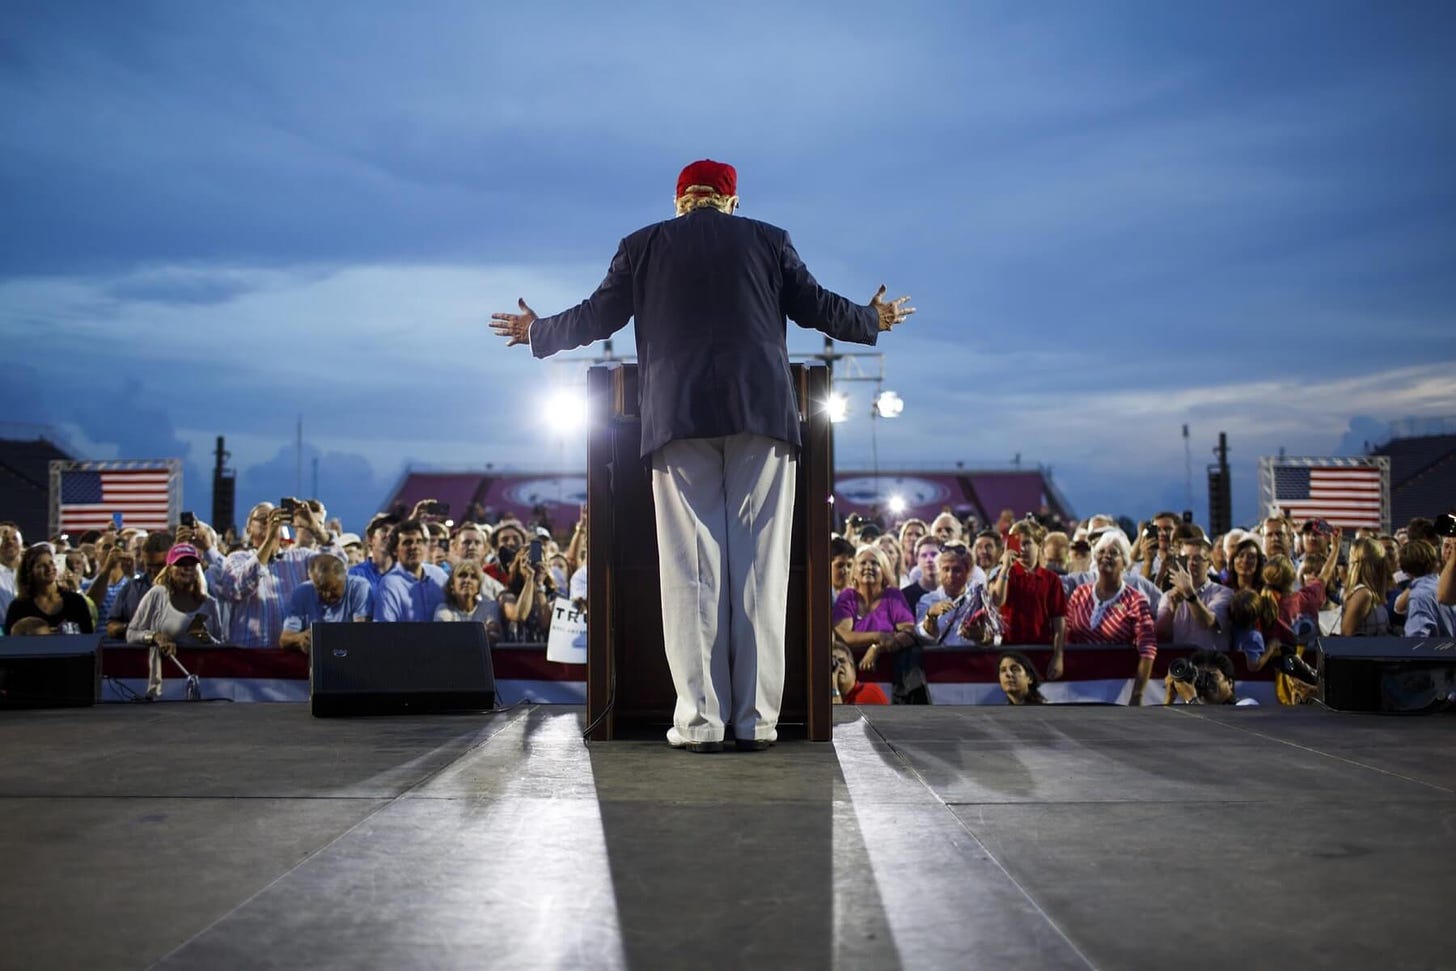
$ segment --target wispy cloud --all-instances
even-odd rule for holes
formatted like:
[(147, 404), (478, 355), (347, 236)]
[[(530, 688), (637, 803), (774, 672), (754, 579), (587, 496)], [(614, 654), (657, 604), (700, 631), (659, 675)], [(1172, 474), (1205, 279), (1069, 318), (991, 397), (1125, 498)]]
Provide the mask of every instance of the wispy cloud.
[[(887, 383), (907, 399), (905, 418), (875, 425), (881, 458), (904, 463), (1036, 461), (1056, 466), (1066, 492), (1147, 504), (1183, 478), (1182, 423), (1205, 441), (1226, 429), (1240, 451), (1334, 449), (1356, 414), (1377, 420), (1439, 413), (1453, 397), (1440, 362), (1456, 361), (1456, 191), (1449, 180), (1456, 125), (1442, 98), (1456, 72), (1437, 44), (1439, 10), (1238, 4), (1214, 14), (1134, 3), (1040, 5), (747, 3), (705, 27), (671, 4), (487, 6), (452, 0), (417, 10), (366, 0), (297, 12), (268, 5), (28, 4), (0, 54), (0, 185), (8, 204), (0, 248), (0, 340), (44, 392), (79, 379), (92, 399), (136, 397), (170, 425), (151, 440), (107, 427), (67, 395), (46, 395), (35, 415), (71, 426), (94, 451), (185, 442), (196, 462), (224, 432), (244, 465), (271, 463), (303, 413), (311, 445), (388, 468), (398, 461), (544, 463), (542, 430), (529, 416), (543, 385), (575, 371), (501, 349), (484, 320), (524, 295), (544, 314), (575, 304), (599, 281), (619, 236), (668, 213), (672, 176), (689, 159), (708, 154), (738, 163), (745, 215), (786, 225), (822, 283), (863, 301), (881, 281), (913, 296), (921, 314), (881, 342)], [(872, 451), (863, 422), (840, 428), (841, 457), (856, 463)], [(790, 327), (791, 350), (815, 353), (821, 338)], [(1239, 25), (1257, 12), (1263, 29), (1252, 35)]]

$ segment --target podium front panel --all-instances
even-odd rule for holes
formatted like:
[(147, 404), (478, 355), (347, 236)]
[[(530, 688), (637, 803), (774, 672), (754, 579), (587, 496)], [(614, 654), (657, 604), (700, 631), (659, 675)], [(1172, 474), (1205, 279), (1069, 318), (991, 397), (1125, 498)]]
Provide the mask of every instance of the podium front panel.
[[(588, 382), (592, 421), (589, 450), (588, 619), (588, 722), (592, 739), (612, 739), (628, 729), (668, 729), (676, 699), (663, 647), (658, 555), (650, 470), (639, 454), (641, 435), (635, 364), (590, 368)], [(785, 642), (785, 688), (780, 720), (780, 734), (791, 735), (798, 731), (814, 741), (830, 737), (829, 658), (829, 583), (827, 561), (830, 523), (831, 435), (822, 408), (812, 406), (827, 393), (827, 370), (821, 366), (793, 366), (793, 378), (799, 393), (803, 444), (798, 459)]]

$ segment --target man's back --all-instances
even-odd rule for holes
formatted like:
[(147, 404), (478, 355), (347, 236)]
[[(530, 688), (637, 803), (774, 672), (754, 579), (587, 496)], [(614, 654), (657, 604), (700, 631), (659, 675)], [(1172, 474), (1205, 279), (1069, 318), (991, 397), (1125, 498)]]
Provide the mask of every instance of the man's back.
[(784, 229), (705, 207), (640, 229), (623, 239), (602, 286), (578, 307), (535, 322), (531, 334), (532, 353), (540, 357), (606, 337), (635, 316), (643, 429), (641, 453), (645, 456), (671, 440), (753, 433), (799, 445), (799, 427), (786, 349), (785, 316), (842, 340), (873, 344), (878, 336), (878, 313), (821, 288), (798, 257)]

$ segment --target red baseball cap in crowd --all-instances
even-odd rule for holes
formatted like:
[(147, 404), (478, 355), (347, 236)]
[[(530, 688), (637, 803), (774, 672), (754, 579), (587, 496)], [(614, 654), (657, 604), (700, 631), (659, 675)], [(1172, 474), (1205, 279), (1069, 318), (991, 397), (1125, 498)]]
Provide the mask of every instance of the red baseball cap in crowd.
[(689, 186), (708, 186), (724, 196), (732, 196), (736, 194), (736, 169), (731, 165), (709, 159), (703, 159), (691, 163), (683, 169), (678, 178), (676, 196), (680, 198)]
[(191, 544), (182, 543), (174, 545), (167, 554), (166, 563), (169, 567), (181, 561), (189, 559), (200, 562), (201, 557), (197, 549)]

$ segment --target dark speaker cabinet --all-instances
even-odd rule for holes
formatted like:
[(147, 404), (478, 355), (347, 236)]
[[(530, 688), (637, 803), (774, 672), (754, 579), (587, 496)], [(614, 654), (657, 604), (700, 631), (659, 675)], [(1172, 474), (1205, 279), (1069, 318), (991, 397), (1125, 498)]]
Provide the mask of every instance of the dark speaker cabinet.
[(0, 639), (0, 709), (79, 707), (94, 705), (99, 695), (101, 672), (99, 634), (7, 637)]

